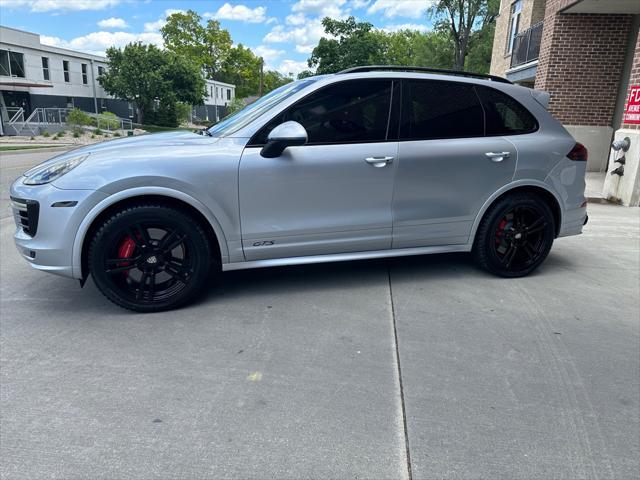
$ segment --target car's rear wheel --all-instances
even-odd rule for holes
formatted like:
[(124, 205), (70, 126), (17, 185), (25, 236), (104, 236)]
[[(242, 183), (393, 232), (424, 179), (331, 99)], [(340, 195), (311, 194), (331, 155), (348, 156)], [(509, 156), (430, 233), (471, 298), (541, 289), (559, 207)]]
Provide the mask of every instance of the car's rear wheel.
[(555, 227), (553, 214), (544, 200), (533, 194), (517, 193), (503, 197), (487, 211), (477, 231), (473, 252), (475, 261), (483, 268), (494, 274), (505, 277), (519, 277), (527, 275), (537, 268), (546, 258), (552, 246), (555, 234)]
[(108, 299), (122, 307), (139, 312), (153, 312), (175, 308), (194, 298), (201, 290), (206, 281), (211, 268), (211, 246), (207, 235), (199, 223), (184, 212), (161, 205), (140, 205), (126, 208), (105, 220), (94, 235), (89, 251), (89, 269), (97, 286)]

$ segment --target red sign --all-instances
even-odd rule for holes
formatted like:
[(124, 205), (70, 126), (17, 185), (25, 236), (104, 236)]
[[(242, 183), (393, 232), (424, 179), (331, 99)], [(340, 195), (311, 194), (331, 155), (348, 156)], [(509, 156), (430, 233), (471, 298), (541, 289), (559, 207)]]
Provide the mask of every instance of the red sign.
[(628, 124), (640, 124), (640, 85), (635, 85), (630, 87), (630, 93), (628, 99), (626, 110), (624, 114), (624, 118), (623, 123)]

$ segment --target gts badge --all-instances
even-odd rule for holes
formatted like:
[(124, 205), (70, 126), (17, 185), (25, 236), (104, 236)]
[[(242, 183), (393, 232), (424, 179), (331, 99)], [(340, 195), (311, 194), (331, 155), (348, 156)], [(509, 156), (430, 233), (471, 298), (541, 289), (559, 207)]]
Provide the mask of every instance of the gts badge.
[(274, 241), (257, 241), (259, 242), (254, 242), (252, 245), (255, 247), (270, 246), (274, 245)]

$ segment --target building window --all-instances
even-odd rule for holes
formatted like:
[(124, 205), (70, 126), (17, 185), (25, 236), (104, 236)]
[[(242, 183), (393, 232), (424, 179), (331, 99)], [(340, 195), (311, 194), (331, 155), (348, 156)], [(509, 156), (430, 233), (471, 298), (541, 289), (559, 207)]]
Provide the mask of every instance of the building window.
[(210, 88), (210, 98), (213, 98), (214, 96), (214, 88), (212, 85)]
[(44, 80), (50, 80), (49, 61), (50, 60), (46, 57), (42, 57), (42, 62), (43, 76)]
[(74, 102), (72, 97), (66, 97), (66, 100), (67, 108), (74, 108)]
[(0, 75), (7, 76), (25, 78), (24, 63), (24, 55), (21, 53), (4, 50), (0, 50)]
[(98, 75), (101, 76), (104, 74), (104, 67), (100, 66), (98, 66)]
[(135, 117), (134, 116), (134, 111), (133, 104), (130, 102), (128, 102), (128, 107), (129, 115), (127, 115), (131, 118)]
[(106, 110), (106, 102), (104, 98), (101, 98), (100, 101), (100, 108), (102, 111)]
[(219, 91), (219, 87), (216, 87), (216, 98), (220, 98)]
[(84, 85), (88, 84), (87, 65), (88, 64), (81, 64), (82, 76), (82, 81)]
[(69, 63), (69, 61), (63, 60), (63, 65), (64, 81), (68, 83), (69, 82), (70, 82)]
[(520, 18), (522, 7), (522, 0), (517, 0), (511, 5), (510, 16), (509, 35), (507, 41), (507, 54), (512, 52), (514, 42), (518, 32)]
[(227, 100), (231, 100), (231, 89), (227, 89)]

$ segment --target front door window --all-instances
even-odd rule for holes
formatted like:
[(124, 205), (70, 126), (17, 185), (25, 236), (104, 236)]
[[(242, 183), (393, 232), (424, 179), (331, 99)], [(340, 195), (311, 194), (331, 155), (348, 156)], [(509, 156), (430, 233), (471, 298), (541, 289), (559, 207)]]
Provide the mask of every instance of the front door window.
[(333, 84), (309, 95), (267, 123), (250, 142), (254, 145), (265, 144), (269, 132), (279, 124), (292, 120), (298, 122), (306, 129), (308, 136), (308, 145), (319, 145), (349, 143), (368, 143), (388, 140), (391, 102), (392, 80), (349, 80)]

